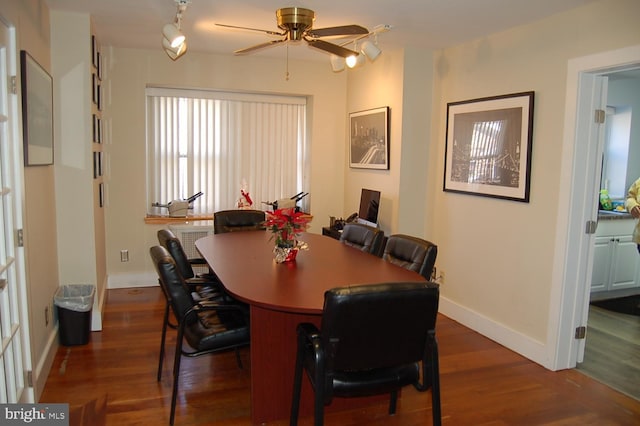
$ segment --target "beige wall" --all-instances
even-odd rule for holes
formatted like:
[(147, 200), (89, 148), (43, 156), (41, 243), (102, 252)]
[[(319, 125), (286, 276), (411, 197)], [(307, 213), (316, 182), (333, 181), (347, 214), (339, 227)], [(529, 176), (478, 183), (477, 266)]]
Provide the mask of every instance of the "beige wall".
[[(172, 62), (161, 50), (142, 50), (115, 48), (106, 51), (106, 108), (103, 115), (107, 142), (104, 148), (108, 157), (106, 226), (107, 232), (107, 261), (110, 278), (116, 280), (119, 274), (146, 280), (154, 275), (148, 252), (149, 247), (157, 243), (156, 233), (159, 226), (145, 225), (143, 221), (147, 208), (145, 198), (145, 85), (162, 85), (229, 90), (241, 90), (304, 95), (310, 96), (312, 108), (311, 125), (312, 162), (310, 188), (303, 188), (310, 193), (311, 212), (314, 216), (311, 231), (319, 233), (322, 226), (327, 226), (330, 215), (342, 214), (345, 151), (344, 142), (346, 119), (346, 74), (333, 74), (328, 61), (318, 62), (289, 61), (290, 79), (285, 79), (285, 59), (262, 59), (256, 56), (237, 57), (199, 54), (192, 51), (176, 62)], [(120, 250), (129, 250), (129, 262), (120, 262)]]
[[(555, 228), (557, 209), (559, 182), (570, 180), (570, 171), (560, 169), (568, 59), (638, 44), (640, 40), (637, 19), (640, 14), (640, 3), (634, 0), (611, 0), (593, 4), (531, 24), (442, 51), (436, 55), (436, 91), (434, 98), (430, 170), (438, 183), (430, 188), (428, 205), (433, 206), (434, 223), (428, 228), (439, 246), (437, 266), (447, 274), (442, 290), (445, 310), (463, 309), (480, 322), (492, 324), (517, 337), (523, 346), (549, 345), (547, 331), (549, 326), (552, 273), (556, 236), (566, 230)], [(535, 90), (535, 99), (530, 203), (522, 203), (447, 193), (441, 190), (442, 181), (447, 102), (525, 91)]]

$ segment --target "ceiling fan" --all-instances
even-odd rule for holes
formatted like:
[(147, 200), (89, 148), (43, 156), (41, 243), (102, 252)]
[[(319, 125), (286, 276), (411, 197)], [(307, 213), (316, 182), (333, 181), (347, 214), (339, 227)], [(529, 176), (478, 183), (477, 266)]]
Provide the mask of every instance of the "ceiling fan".
[(346, 48), (340, 45), (320, 39), (326, 37), (355, 37), (369, 34), (369, 30), (359, 25), (349, 25), (314, 29), (312, 27), (315, 16), (314, 10), (296, 7), (279, 8), (276, 12), (277, 26), (283, 31), (281, 32), (222, 24), (216, 24), (218, 26), (262, 32), (269, 35), (282, 37), (279, 39), (273, 40), (256, 45), (234, 51), (235, 54), (241, 54), (248, 53), (263, 48), (288, 41), (299, 41), (303, 40), (313, 47), (341, 57), (357, 56), (358, 52)]

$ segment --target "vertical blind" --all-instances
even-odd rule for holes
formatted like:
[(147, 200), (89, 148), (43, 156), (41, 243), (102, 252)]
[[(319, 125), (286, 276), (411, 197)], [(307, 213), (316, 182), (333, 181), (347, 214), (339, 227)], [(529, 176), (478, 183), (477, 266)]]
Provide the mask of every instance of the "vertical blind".
[[(193, 204), (193, 214), (208, 214), (220, 210), (235, 208), (241, 195), (240, 190), (247, 189), (254, 203), (254, 208), (263, 209), (262, 201), (274, 201), (281, 198), (288, 198), (308, 188), (309, 150), (306, 126), (306, 98), (302, 97), (158, 88), (147, 88), (147, 203), (150, 214), (167, 214), (160, 207), (152, 207), (154, 203), (165, 204), (170, 201), (184, 199), (198, 192), (204, 193)], [(303, 209), (308, 212), (308, 200), (303, 199)]]

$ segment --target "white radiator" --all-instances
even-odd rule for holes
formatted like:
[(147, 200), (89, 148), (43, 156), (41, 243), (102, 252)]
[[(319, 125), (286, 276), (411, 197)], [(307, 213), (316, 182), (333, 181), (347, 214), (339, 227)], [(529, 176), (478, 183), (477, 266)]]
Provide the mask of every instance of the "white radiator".
[[(196, 240), (205, 237), (214, 233), (213, 221), (200, 221), (190, 224), (168, 225), (169, 230), (173, 232), (180, 241), (188, 258), (202, 258), (195, 246)], [(194, 267), (194, 271), (196, 274), (209, 272), (207, 267)]]

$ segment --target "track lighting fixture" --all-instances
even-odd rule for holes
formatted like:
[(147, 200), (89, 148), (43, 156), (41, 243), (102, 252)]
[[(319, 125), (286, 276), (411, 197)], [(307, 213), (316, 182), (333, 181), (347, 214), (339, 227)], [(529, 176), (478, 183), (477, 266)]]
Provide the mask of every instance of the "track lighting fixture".
[[(335, 55), (331, 55), (331, 64), (333, 72), (339, 72), (345, 70), (345, 63), (348, 68), (354, 68), (363, 65), (366, 61), (365, 57), (374, 62), (382, 52), (377, 43), (377, 35), (390, 30), (392, 26), (384, 24), (376, 26), (371, 32), (357, 37), (341, 45), (343, 47), (350, 43), (354, 42), (354, 51), (359, 52), (359, 54), (349, 56), (344, 59)], [(357, 45), (357, 41), (371, 36), (374, 36), (374, 42), (368, 39), (363, 41), (358, 50)]]
[(175, 22), (166, 24), (162, 29), (163, 38), (162, 43), (164, 49), (168, 56), (173, 60), (175, 60), (182, 56), (187, 51), (186, 39), (185, 35), (182, 33), (181, 28), (182, 15), (185, 11), (190, 0), (175, 0), (177, 7)]

